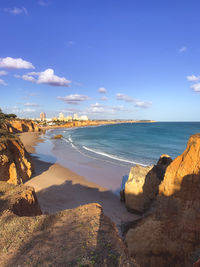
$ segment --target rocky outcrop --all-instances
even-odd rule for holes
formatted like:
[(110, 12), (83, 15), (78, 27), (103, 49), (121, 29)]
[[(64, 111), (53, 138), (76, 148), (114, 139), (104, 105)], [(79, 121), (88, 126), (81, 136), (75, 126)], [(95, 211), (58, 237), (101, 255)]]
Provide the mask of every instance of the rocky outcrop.
[(0, 181), (5, 181), (12, 184), (20, 184), (26, 182), (31, 176), (34, 170), (33, 164), (30, 157), (19, 138), (14, 136), (10, 136), (6, 137), (5, 136), (1, 138), (0, 139)]
[(125, 198), (125, 202), (127, 210), (131, 212), (136, 212), (141, 213), (144, 211), (145, 201), (144, 195), (143, 192), (143, 187), (145, 182), (145, 178), (146, 176), (152, 168), (152, 166), (150, 167), (144, 167), (137, 165), (133, 167), (132, 167), (129, 174), (128, 180), (125, 185), (125, 191), (124, 189)]
[[(39, 206), (33, 193), (33, 189), (22, 185), (18, 186), (10, 185), (4, 182), (0, 182), (0, 266), (72, 266), (111, 266), (138, 267), (135, 261), (129, 257), (127, 249), (118, 234), (116, 226), (103, 214), (102, 207), (96, 203), (92, 203), (75, 208), (76, 209), (62, 211), (55, 214), (46, 215), (48, 214), (41, 215)], [(30, 215), (40, 215), (31, 217)]]
[(200, 134), (192, 136), (189, 140), (186, 150), (167, 167), (162, 183), (160, 184), (158, 194), (154, 202), (154, 208), (151, 214), (141, 220), (134, 228), (129, 230), (125, 238), (129, 251), (136, 259), (141, 266), (178, 266), (192, 266), (193, 262), (197, 261), (199, 257), (200, 245), (200, 186)]
[(8, 210), (19, 216), (32, 216), (41, 215), (42, 213), (35, 193), (34, 188), (22, 185), (14, 186), (16, 185), (9, 184), (5, 182), (0, 182), (0, 203), (3, 203), (0, 207), (0, 214), (6, 210)]
[(59, 134), (54, 136), (53, 135), (52, 139), (62, 139), (63, 137), (63, 135)]
[(168, 166), (172, 161), (171, 157), (165, 154), (161, 156), (156, 165), (147, 167), (144, 167), (137, 165), (131, 169), (128, 180), (125, 185), (125, 200), (126, 206), (129, 211), (135, 212), (142, 213), (147, 210), (150, 206), (152, 201), (158, 193), (158, 188), (160, 184), (164, 177), (165, 171)]
[(30, 120), (23, 120), (18, 119), (14, 120), (6, 120), (2, 123), (0, 128), (1, 128), (8, 131), (8, 132), (13, 133), (30, 132), (35, 132), (40, 131), (40, 129), (38, 125), (32, 121)]

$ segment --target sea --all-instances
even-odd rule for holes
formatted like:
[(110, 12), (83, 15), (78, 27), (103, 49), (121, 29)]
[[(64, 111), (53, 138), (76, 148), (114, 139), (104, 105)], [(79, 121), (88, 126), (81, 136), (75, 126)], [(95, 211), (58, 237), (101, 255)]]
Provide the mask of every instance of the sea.
[[(189, 137), (193, 134), (200, 133), (200, 122), (156, 122), (154, 123), (125, 123), (78, 128), (64, 128), (47, 131), (44, 137), (45, 142), (38, 145), (36, 150), (43, 160), (51, 161), (59, 163), (65, 167), (69, 168), (80, 175), (87, 177), (89, 180), (118, 193), (123, 188), (131, 167), (137, 164), (144, 166), (155, 164), (162, 154), (167, 154), (174, 159), (185, 150)], [(52, 137), (58, 134), (62, 134), (63, 138), (59, 140), (53, 140)]]

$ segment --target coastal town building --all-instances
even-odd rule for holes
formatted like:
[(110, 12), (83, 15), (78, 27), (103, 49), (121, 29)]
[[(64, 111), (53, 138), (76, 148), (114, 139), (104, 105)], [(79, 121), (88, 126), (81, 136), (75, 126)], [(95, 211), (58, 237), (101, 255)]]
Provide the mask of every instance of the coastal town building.
[(73, 120), (79, 120), (78, 116), (79, 115), (75, 114), (74, 113)]
[(83, 116), (79, 117), (79, 120), (82, 121), (88, 121), (89, 120), (87, 116), (88, 115), (81, 115)]
[(46, 116), (45, 112), (41, 112), (40, 115), (40, 120), (42, 121), (46, 121)]
[(58, 120), (60, 121), (64, 121), (65, 119), (64, 115), (61, 111), (59, 114), (59, 116)]
[(77, 121), (87, 121), (89, 120), (87, 116), (88, 115), (83, 115), (79, 117), (78, 118), (78, 114), (74, 114), (73, 117), (69, 115), (70, 116), (65, 117), (63, 113), (61, 111), (59, 114), (59, 117), (54, 117), (53, 116), (52, 121), (62, 121), (66, 122)]

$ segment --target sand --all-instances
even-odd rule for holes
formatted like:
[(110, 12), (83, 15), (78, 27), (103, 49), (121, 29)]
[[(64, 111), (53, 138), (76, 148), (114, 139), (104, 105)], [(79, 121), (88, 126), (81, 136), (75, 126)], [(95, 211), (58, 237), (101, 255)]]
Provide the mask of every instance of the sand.
[(39, 203), (43, 212), (46, 213), (54, 213), (61, 210), (76, 208), (78, 206), (90, 203), (99, 203), (103, 208), (104, 214), (111, 218), (111, 220), (119, 226), (124, 223), (138, 219), (139, 216), (127, 212), (124, 203), (121, 203), (119, 197), (107, 189), (97, 184), (90, 181), (85, 177), (79, 175), (69, 169), (68, 166), (64, 167), (57, 163), (51, 163), (40, 160), (38, 158), (34, 147), (36, 146), (38, 142), (42, 142), (42, 134), (29, 132), (20, 135), (20, 138), (28, 152), (33, 154), (32, 155), (35, 167), (35, 173), (31, 179), (25, 185), (33, 186), (35, 189)]

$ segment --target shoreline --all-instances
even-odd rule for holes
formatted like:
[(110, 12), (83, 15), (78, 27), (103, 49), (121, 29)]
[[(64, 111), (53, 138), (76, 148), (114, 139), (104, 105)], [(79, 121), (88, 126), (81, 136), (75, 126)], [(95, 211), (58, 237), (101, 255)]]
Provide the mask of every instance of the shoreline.
[(119, 226), (124, 223), (138, 219), (139, 215), (132, 214), (127, 211), (124, 203), (121, 203), (119, 197), (106, 188), (95, 183), (83, 176), (76, 173), (69, 168), (61, 166), (60, 164), (55, 161), (51, 163), (50, 162), (46, 162), (38, 158), (39, 156), (36, 152), (35, 146), (40, 142), (43, 142), (39, 133), (35, 132), (21, 133), (20, 138), (28, 152), (31, 153), (35, 168), (35, 173), (31, 179), (25, 183), (26, 185), (33, 186), (35, 189), (37, 197), (43, 213), (54, 213), (61, 210), (76, 208), (78, 206), (90, 203), (99, 203), (103, 208), (104, 214), (108, 216), (115, 224)]
[(96, 126), (111, 125), (120, 124), (131, 123), (129, 124), (138, 123), (154, 123), (157, 121), (153, 120), (146, 120), (142, 121), (138, 120), (123, 120), (125, 121), (117, 120), (101, 120), (97, 121), (97, 120), (92, 121), (88, 120), (90, 121), (77, 121), (67, 122), (63, 124), (59, 125), (54, 125), (42, 126), (42, 128), (40, 124), (40, 129), (45, 131), (46, 130), (64, 128), (68, 128), (85, 127)]

